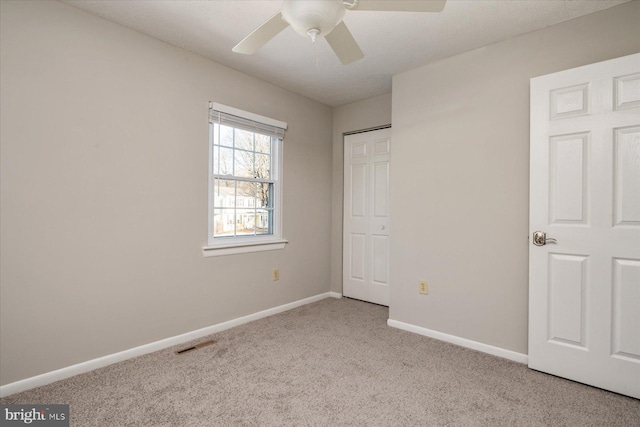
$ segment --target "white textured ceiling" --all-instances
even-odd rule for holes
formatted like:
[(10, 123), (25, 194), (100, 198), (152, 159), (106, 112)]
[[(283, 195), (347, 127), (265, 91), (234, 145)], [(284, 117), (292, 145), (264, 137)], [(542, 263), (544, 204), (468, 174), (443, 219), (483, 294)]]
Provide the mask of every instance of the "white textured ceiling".
[(443, 58), (620, 4), (629, 0), (448, 0), (442, 13), (425, 13), (348, 11), (344, 21), (366, 55), (362, 60), (343, 67), (324, 39), (313, 44), (288, 27), (251, 57), (234, 53), (230, 50), (256, 27), (279, 11), (282, 1), (258, 0), (193, 1), (183, 0), (127, 0), (115, 1), (93, 0), (61, 0), (68, 4), (211, 59), (217, 62), (331, 106), (337, 106), (391, 91), (391, 79), (393, 75)]

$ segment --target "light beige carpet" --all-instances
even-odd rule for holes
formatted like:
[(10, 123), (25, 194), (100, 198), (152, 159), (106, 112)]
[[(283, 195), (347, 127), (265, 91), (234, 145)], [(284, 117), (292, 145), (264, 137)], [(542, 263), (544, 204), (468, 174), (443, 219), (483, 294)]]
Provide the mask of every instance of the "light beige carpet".
[(524, 365), (387, 327), (388, 308), (347, 299), (327, 299), (322, 301), (213, 335), (198, 342), (213, 338), (217, 344), (178, 356), (174, 348), (147, 355), (3, 399), (0, 403), (70, 403), (72, 426), (456, 426), (640, 426), (640, 401), (530, 370)]

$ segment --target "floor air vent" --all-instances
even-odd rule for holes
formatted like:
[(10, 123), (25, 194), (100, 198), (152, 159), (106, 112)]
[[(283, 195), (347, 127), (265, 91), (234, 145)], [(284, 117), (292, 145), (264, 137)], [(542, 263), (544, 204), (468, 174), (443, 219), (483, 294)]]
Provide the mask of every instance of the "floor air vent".
[(211, 345), (215, 343), (215, 341), (211, 340), (210, 340), (197, 344), (197, 345), (182, 349), (175, 352), (175, 354), (179, 354), (178, 355), (190, 352), (207, 346)]

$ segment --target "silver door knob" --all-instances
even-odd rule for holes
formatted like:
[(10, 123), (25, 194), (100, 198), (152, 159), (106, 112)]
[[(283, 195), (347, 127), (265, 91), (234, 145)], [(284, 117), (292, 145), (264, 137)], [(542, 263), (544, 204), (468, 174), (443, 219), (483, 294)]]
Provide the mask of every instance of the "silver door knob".
[(541, 231), (535, 231), (533, 234), (533, 241), (534, 245), (539, 246), (543, 246), (547, 243), (557, 243), (557, 240), (554, 238), (550, 238), (546, 237), (546, 233)]
[(383, 226), (382, 224), (380, 227), (380, 230), (384, 230), (385, 228), (384, 224)]

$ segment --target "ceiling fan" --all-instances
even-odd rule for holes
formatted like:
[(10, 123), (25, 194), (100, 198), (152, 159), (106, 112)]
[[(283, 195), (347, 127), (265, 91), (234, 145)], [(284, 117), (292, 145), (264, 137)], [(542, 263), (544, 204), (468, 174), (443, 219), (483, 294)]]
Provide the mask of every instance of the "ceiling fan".
[(363, 58), (364, 54), (343, 21), (347, 9), (353, 11), (394, 11), (417, 12), (439, 12), (443, 10), (446, 0), (416, 0), (410, 1), (396, 0), (284, 0), (280, 11), (262, 24), (233, 48), (233, 52), (250, 55), (254, 53), (283, 30), (290, 25), (298, 34), (311, 39), (314, 43), (318, 37), (324, 37), (343, 64), (346, 65)]

